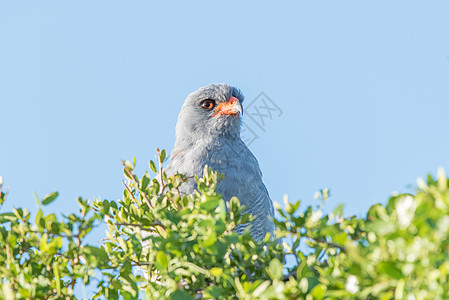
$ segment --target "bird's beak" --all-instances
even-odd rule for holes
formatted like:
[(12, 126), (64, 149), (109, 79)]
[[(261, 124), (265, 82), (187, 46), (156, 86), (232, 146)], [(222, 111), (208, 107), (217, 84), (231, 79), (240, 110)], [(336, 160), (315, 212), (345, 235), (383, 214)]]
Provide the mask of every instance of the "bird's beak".
[(243, 110), (240, 101), (235, 97), (230, 97), (228, 101), (223, 103), (221, 103), (217, 106), (216, 111), (216, 113), (211, 117), (214, 117), (218, 115), (243, 115)]

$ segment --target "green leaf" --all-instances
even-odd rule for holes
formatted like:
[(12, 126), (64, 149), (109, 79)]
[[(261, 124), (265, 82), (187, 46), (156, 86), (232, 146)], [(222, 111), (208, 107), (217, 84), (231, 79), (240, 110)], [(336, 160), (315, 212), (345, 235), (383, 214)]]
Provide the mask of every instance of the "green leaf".
[(139, 187), (143, 190), (145, 190), (147, 187), (150, 181), (150, 178), (148, 173), (146, 171), (145, 174), (142, 176), (141, 181), (141, 185), (140, 183), (141, 187)]
[(216, 286), (210, 286), (212, 287), (207, 287), (204, 292), (204, 295), (203, 295), (205, 299), (223, 299), (223, 295), (225, 295), (227, 291), (227, 289), (222, 287)]
[(267, 290), (266, 289), (270, 286), (270, 281), (268, 280), (259, 285), (254, 291), (252, 295), (254, 296), (252, 297), (258, 297), (263, 293)]
[(58, 262), (54, 262), (53, 265), (53, 272), (55, 277), (54, 280), (56, 282), (56, 286), (57, 294), (60, 295), (61, 293), (61, 283), (59, 270), (59, 266)]
[(60, 249), (63, 245), (63, 242), (62, 237), (56, 237), (52, 239), (49, 245), (50, 245), (56, 249)]
[(59, 195), (58, 192), (55, 192), (45, 195), (42, 201), (43, 206), (44, 205), (47, 205), (54, 201), (58, 196)]
[(160, 154), (160, 159), (161, 163), (165, 161), (166, 155), (166, 150), (164, 149), (163, 148)]
[(193, 300), (194, 298), (184, 291), (180, 290), (177, 290), (170, 294), (170, 299), (175, 300)]
[(135, 164), (135, 159), (134, 157), (134, 161), (133, 165), (130, 161), (127, 161), (123, 164), (125, 164), (125, 168), (132, 172), (134, 168)]
[(390, 262), (381, 262), (379, 265), (379, 269), (386, 273), (387, 274), (391, 277), (395, 279), (401, 279), (403, 276), (402, 272), (394, 263)]
[(149, 165), (151, 170), (155, 173), (157, 173), (157, 169), (155, 164), (154, 161), (150, 160)]
[(222, 199), (221, 198), (218, 204), (219, 209), (218, 211), (218, 215), (221, 220), (226, 220), (226, 218), (227, 214), (225, 201)]
[(341, 204), (337, 206), (333, 211), (334, 216), (342, 216), (343, 214), (343, 210), (344, 204)]
[(217, 237), (215, 233), (216, 232), (211, 232), (206, 238), (204, 241), (204, 246), (206, 247), (210, 247), (215, 244), (216, 240), (217, 242)]
[(40, 200), (38, 196), (34, 191), (33, 194), (37, 203), (38, 207), (41, 203), (40, 202)]
[(207, 274), (207, 271), (204, 269), (195, 264), (188, 262), (184, 262), (184, 265), (188, 267), (190, 270), (195, 271), (202, 274)]
[(223, 273), (223, 269), (221, 268), (215, 267), (211, 269), (210, 268), (210, 273), (214, 276), (218, 277), (222, 275)]
[(160, 251), (156, 254), (156, 263), (157, 267), (161, 270), (166, 270), (168, 267), (168, 260), (167, 256), (164, 252)]
[(326, 289), (325, 285), (321, 284), (318, 284), (312, 289), (311, 294), (313, 297), (313, 299), (317, 299), (318, 300), (323, 299)]
[(109, 260), (109, 256), (108, 255), (104, 249), (100, 247), (96, 247), (88, 245), (88, 246), (83, 247), (82, 251), (87, 257), (89, 262), (93, 263), (96, 266), (106, 266)]
[(283, 269), (281, 262), (277, 259), (276, 258), (272, 260), (271, 261), (268, 268), (267, 267), (267, 272), (271, 279), (274, 280), (280, 280), (282, 277), (282, 267)]
[(10, 213), (4, 213), (0, 214), (0, 223), (12, 222), (17, 220), (17, 216), (13, 213), (9, 212)]
[(40, 226), (41, 228), (45, 228), (45, 223), (44, 219), (43, 212), (40, 208), (36, 214), (35, 221), (36, 225)]
[(215, 210), (219, 204), (219, 203), (222, 199), (223, 198), (219, 196), (215, 196), (210, 198), (204, 202), (200, 204), (200, 208), (204, 209), (208, 211)]

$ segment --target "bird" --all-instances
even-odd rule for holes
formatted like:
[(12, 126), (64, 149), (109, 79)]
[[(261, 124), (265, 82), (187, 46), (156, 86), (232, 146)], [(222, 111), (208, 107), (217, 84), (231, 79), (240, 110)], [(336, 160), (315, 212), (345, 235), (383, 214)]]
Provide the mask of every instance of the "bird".
[[(238, 198), (241, 204), (247, 207), (246, 211), (255, 217), (251, 224), (250, 233), (254, 240), (259, 241), (263, 240), (268, 232), (273, 238), (274, 224), (270, 218), (274, 218), (274, 208), (267, 189), (262, 179), (262, 173), (256, 158), (241, 138), (241, 133), (244, 97), (241, 91), (237, 88), (227, 84), (211, 84), (200, 88), (187, 96), (179, 114), (176, 127), (175, 141), (169, 163), (165, 169), (166, 175), (183, 174), (189, 179), (179, 187), (182, 194), (189, 194), (194, 192), (196, 188), (195, 175), (202, 176), (204, 166), (207, 165), (214, 170), (224, 174), (225, 178), (217, 184), (216, 192), (222, 195), (224, 201), (228, 202), (234, 196)], [(235, 229), (240, 235), (247, 225), (239, 225)]]

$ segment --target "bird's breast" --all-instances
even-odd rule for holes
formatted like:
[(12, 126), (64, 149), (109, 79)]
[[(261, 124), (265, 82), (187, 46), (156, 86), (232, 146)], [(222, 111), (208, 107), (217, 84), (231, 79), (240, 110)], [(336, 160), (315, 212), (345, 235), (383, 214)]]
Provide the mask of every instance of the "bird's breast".
[(262, 176), (256, 159), (242, 141), (232, 142), (210, 143), (206, 146), (200, 142), (194, 144), (189, 148), (177, 152), (173, 151), (172, 159), (168, 168), (170, 172), (166, 173), (181, 173), (193, 178), (190, 179), (181, 190), (187, 193), (193, 192), (196, 187), (196, 183), (193, 179), (194, 175), (202, 176), (202, 172), (205, 165), (209, 166), (214, 170), (224, 174), (225, 179), (218, 184), (217, 188), (217, 192), (223, 195), (223, 198), (227, 201), (233, 196), (238, 197), (243, 204), (248, 205), (248, 199), (254, 197), (254, 193), (261, 188), (257, 186), (262, 184)]

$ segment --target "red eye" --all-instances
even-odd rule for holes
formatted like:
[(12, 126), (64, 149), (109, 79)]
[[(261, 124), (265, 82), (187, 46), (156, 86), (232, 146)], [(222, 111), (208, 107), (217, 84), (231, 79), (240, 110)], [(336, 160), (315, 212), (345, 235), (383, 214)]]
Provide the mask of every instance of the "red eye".
[(201, 103), (201, 107), (205, 109), (212, 109), (215, 105), (215, 101), (211, 100), (205, 100)]

